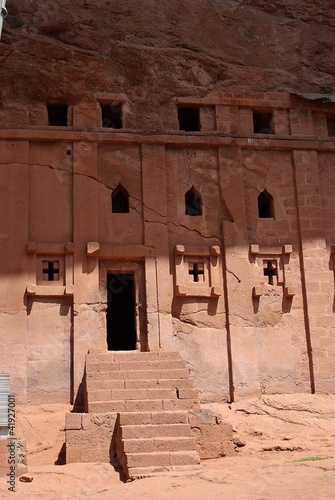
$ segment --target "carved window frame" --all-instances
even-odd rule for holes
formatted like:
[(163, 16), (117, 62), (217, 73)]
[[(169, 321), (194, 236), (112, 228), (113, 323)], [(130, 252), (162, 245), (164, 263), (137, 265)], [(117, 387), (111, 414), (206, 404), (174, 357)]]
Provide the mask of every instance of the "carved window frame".
[[(27, 252), (29, 256), (29, 267), (28, 276), (29, 282), (26, 288), (27, 295), (36, 296), (70, 296), (74, 294), (73, 267), (73, 262), (74, 244), (71, 242), (64, 244), (42, 243), (28, 242), (27, 248)], [(43, 280), (43, 263), (46, 261), (59, 261), (59, 279), (52, 281)]]
[[(219, 264), (221, 251), (219, 246), (205, 247), (197, 247), (178, 245), (175, 248), (175, 295), (181, 297), (207, 297), (218, 298), (223, 294), (222, 285), (222, 275), (220, 271), (221, 267)], [(202, 264), (204, 273), (203, 280), (197, 281), (193, 281), (189, 271), (189, 264)]]
[[(255, 263), (260, 270), (260, 275), (259, 284), (253, 287), (253, 297), (260, 298), (265, 292), (265, 287), (268, 286), (273, 287), (278, 286), (283, 288), (284, 297), (291, 298), (297, 293), (295, 287), (289, 285), (285, 271), (285, 266), (289, 259), (290, 254), (293, 252), (293, 248), (291, 244), (275, 247), (271, 247), (261, 246), (257, 244), (252, 244), (250, 247), (250, 253)], [(267, 261), (276, 261), (277, 277), (277, 283), (276, 285), (265, 283), (264, 268), (264, 263)]]

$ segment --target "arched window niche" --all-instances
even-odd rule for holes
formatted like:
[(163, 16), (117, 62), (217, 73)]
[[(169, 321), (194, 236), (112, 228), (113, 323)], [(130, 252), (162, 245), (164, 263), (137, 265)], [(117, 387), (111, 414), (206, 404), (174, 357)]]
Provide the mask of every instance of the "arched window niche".
[(126, 189), (125, 189), (120, 183), (114, 190), (112, 194), (112, 213), (129, 213), (129, 195)]
[(265, 188), (264, 191), (259, 194), (258, 199), (258, 214), (259, 218), (264, 219), (274, 219), (275, 217), (274, 206), (274, 202), (273, 197)]
[(192, 186), (190, 190), (185, 194), (185, 215), (196, 216), (201, 216), (202, 214), (202, 201), (200, 193)]

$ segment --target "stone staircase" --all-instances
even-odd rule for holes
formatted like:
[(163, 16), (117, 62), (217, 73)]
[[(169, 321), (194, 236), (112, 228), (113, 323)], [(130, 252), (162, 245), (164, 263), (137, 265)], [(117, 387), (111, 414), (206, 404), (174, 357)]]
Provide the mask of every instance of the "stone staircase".
[(200, 461), (199, 455), (195, 449), (195, 441), (191, 434), (191, 427), (189, 423), (189, 412), (200, 408), (197, 393), (193, 388), (186, 365), (179, 353), (169, 352), (89, 352), (86, 361), (86, 411), (90, 413), (118, 413), (114, 435), (114, 444), (117, 458), (127, 479), (163, 473), (190, 470), (198, 470)]

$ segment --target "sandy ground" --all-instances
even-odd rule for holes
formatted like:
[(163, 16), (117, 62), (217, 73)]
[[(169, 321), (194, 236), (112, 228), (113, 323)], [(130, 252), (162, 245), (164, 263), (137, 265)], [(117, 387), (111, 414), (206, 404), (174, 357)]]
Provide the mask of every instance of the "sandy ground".
[[(112, 499), (128, 500), (136, 498), (162, 500), (215, 500), (228, 497), (235, 500), (254, 500), (283, 499), (294, 500), (335, 499), (335, 396), (286, 395), (265, 397), (259, 400), (249, 400), (230, 405), (211, 404), (206, 406), (221, 413), (224, 419), (233, 424), (235, 441), (240, 443), (235, 456), (203, 461), (201, 471), (195, 474), (149, 478), (123, 483), (114, 468), (108, 464), (33, 465), (28, 468), (33, 479), (31, 483), (18, 482), (16, 494), (7, 492), (5, 479), (0, 480), (0, 497), (24, 499)], [(307, 458), (311, 461), (296, 461)], [(323, 456), (322, 460), (314, 459)]]

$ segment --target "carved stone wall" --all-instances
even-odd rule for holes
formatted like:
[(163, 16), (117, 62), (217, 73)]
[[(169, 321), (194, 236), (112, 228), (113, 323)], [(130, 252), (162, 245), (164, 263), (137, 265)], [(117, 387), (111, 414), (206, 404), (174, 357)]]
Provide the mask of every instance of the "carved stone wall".
[[(218, 93), (202, 98), (178, 98), (167, 104), (174, 121), (167, 130), (149, 133), (135, 128), (136, 117), (127, 106), (127, 95), (95, 94), (91, 101), (68, 106), (68, 126), (37, 124), (31, 117), (23, 127), (0, 128), (1, 157), (0, 176), (0, 274), (0, 301), (2, 370), (9, 372), (19, 402), (72, 402), (81, 407), (85, 355), (91, 346), (106, 348), (107, 274), (114, 273), (134, 274), (134, 312), (137, 331), (136, 348), (144, 350), (178, 350), (184, 355), (202, 401), (229, 400), (243, 396), (280, 392), (332, 391), (334, 379), (335, 345), (333, 324), (334, 279), (333, 260), (335, 204), (333, 200), (335, 143), (331, 125), (335, 111), (333, 102), (311, 101), (285, 93)], [(112, 106), (110, 120), (119, 120), (117, 128), (104, 127), (101, 103)], [(126, 203), (113, 210), (113, 192), (122, 188)], [(10, 115), (3, 109), (4, 125)]]

